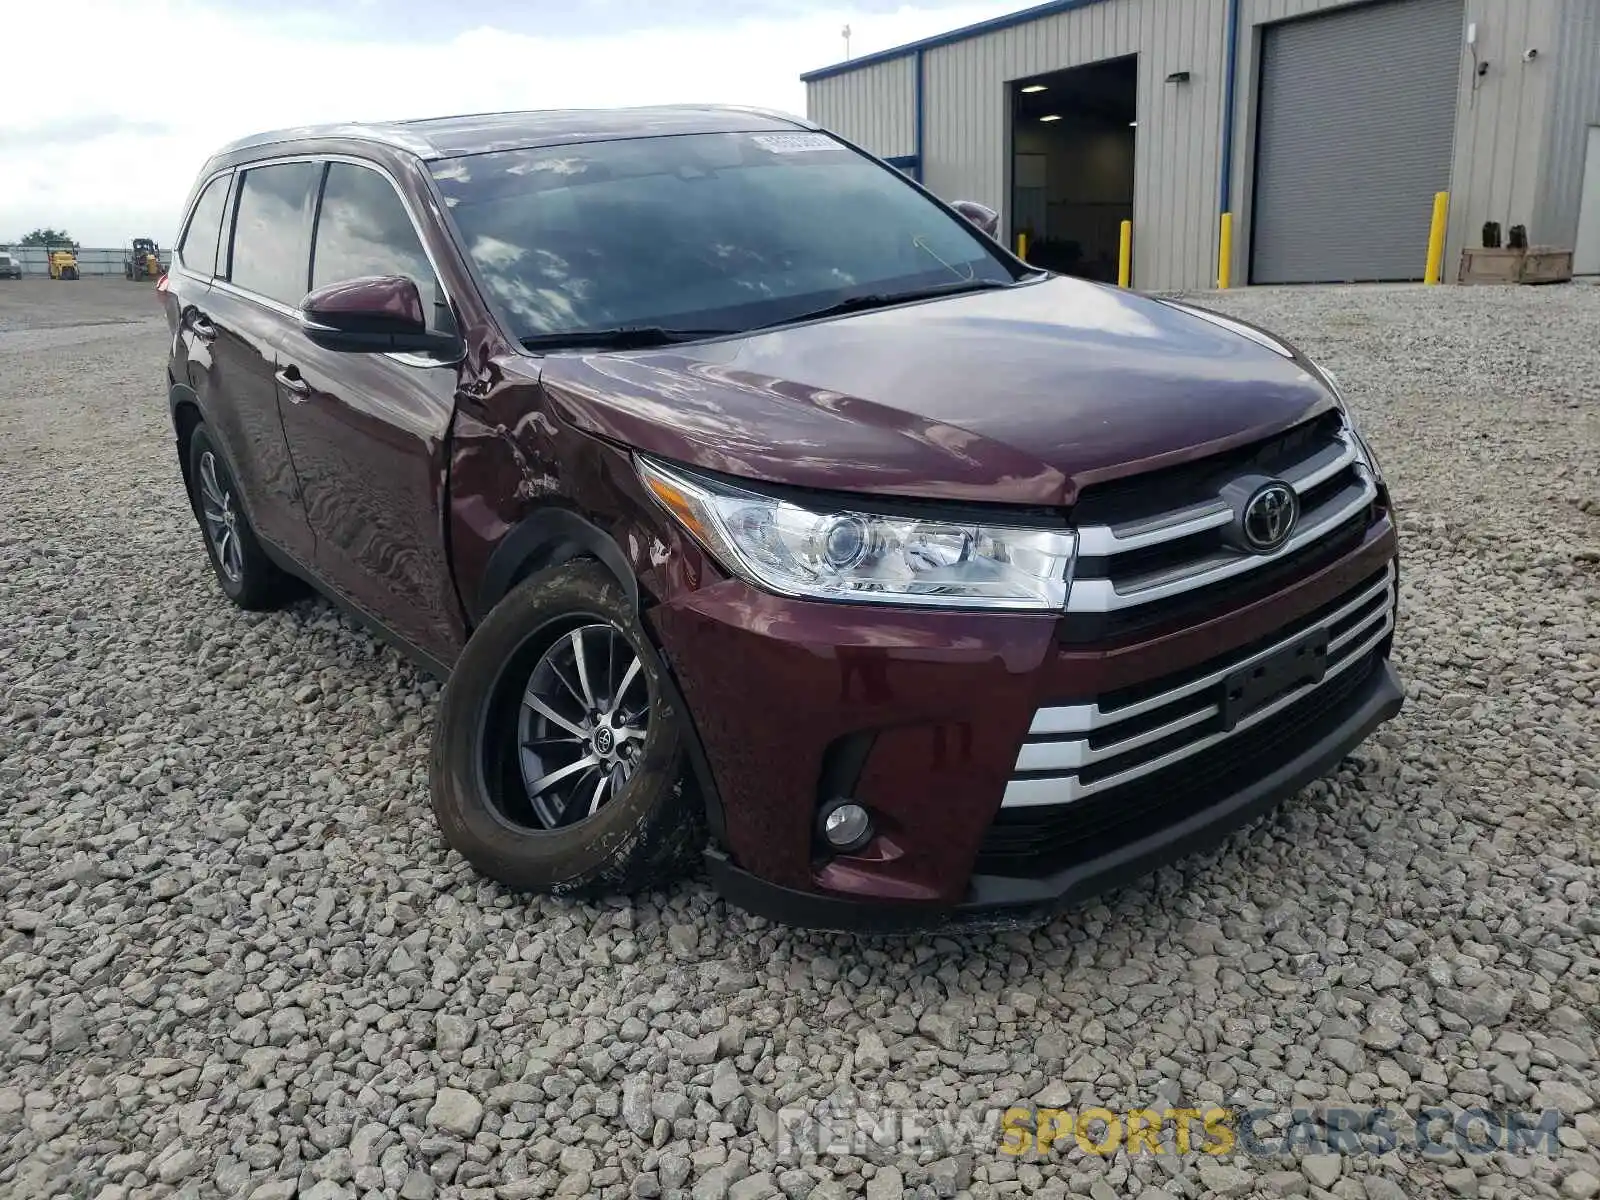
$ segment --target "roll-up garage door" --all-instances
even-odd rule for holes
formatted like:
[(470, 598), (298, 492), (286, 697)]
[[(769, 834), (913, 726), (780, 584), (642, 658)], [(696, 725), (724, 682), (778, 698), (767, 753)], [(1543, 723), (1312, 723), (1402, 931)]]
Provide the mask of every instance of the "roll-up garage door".
[(1433, 196), (1449, 186), (1458, 79), (1463, 60), (1464, 0), (1388, 0), (1267, 27), (1262, 42), (1252, 234), (1252, 283), (1276, 283), (1421, 279), (1424, 272)]

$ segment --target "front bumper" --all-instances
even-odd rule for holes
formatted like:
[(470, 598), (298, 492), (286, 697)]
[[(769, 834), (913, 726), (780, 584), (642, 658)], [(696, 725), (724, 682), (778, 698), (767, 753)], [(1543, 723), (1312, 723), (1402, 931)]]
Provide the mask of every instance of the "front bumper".
[(1347, 753), (1403, 707), (1403, 692), (1391, 663), (1383, 659), (1354, 698), (1339, 725), (1266, 776), (1181, 821), (1087, 861), (1076, 863), (1048, 876), (1028, 879), (980, 874), (970, 877), (967, 897), (951, 907), (874, 903), (782, 887), (735, 867), (723, 850), (709, 850), (706, 861), (714, 887), (728, 900), (751, 912), (793, 925), (820, 929), (891, 932), (922, 928), (934, 924), (988, 928), (1032, 924), (1054, 908), (1074, 903), (1130, 882), (1169, 862), (1206, 850), (1334, 767)]
[[(1203, 678), (1211, 666), (1320, 617), (1392, 570), (1397, 541), (1386, 512), (1347, 553), (1293, 582), (1236, 599), (1217, 612), (1102, 646), (1066, 642), (1052, 616), (935, 612), (786, 600), (726, 578), (685, 588), (652, 588), (662, 600), (647, 613), (703, 749), (704, 772), (719, 799), (708, 866), (717, 888), (739, 906), (792, 923), (834, 928), (905, 928), (952, 921), (1015, 923), (1034, 910), (1104, 890), (1224, 835), (1324, 771), (1400, 707), (1401, 693), (1387, 661), (1387, 626), (1362, 644), (1364, 661), (1311, 717), (1292, 708), (1245, 735), (1270, 745), (1246, 762), (1212, 763), (1204, 789), (1173, 785), (1198, 759), (1110, 788), (1121, 762), (1098, 762), (1101, 783), (1081, 788), (1087, 799), (1046, 809), (1013, 810), (1021, 752), (1042, 712), (1082, 711), (1081, 698), (1126, 696), (1174, 680)], [(813, 832), (819, 804), (843, 795), (871, 809), (878, 835), (859, 853), (829, 857)], [(1052, 775), (1063, 753), (1106, 758), (1101, 733), (1058, 736), (1031, 777)], [(1137, 755), (1160, 755), (1166, 730), (1153, 715), (1116, 727), (1151, 745)], [(1077, 836), (1085, 818), (1095, 826), (1092, 836)]]

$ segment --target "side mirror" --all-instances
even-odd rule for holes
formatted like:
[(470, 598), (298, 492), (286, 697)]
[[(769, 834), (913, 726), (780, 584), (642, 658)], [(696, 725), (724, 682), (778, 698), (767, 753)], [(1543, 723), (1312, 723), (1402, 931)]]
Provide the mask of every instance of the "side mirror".
[(307, 294), (300, 306), (303, 330), (312, 342), (328, 350), (352, 352), (453, 354), (460, 349), (459, 339), (453, 335), (429, 331), (422, 298), (414, 281), (404, 276), (378, 276), (357, 278), (328, 285)]
[(975, 201), (953, 201), (950, 207), (968, 221), (992, 239), (998, 240), (999, 224), (999, 214), (994, 210)]

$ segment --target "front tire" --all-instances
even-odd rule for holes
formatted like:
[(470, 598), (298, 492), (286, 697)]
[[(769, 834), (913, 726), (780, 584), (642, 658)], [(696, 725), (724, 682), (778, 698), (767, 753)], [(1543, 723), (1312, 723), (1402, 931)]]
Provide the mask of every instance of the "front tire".
[(224, 460), (203, 424), (193, 431), (188, 445), (190, 498), (217, 580), (224, 594), (239, 608), (254, 612), (280, 608), (299, 592), (296, 581), (276, 566), (265, 553), (248, 522), (239, 499), (239, 491)]
[(679, 875), (703, 840), (701, 815), (686, 778), (683, 720), (666, 696), (661, 665), (619, 583), (598, 563), (577, 559), (522, 582), (500, 602), (469, 640), (444, 689), (429, 763), (432, 806), (445, 840), (482, 873), (516, 890), (585, 895), (639, 890)]

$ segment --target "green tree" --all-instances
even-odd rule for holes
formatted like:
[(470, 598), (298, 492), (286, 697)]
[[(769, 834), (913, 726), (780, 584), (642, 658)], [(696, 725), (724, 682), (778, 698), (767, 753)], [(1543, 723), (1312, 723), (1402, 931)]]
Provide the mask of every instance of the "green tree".
[(52, 228), (34, 229), (20, 240), (19, 244), (27, 246), (46, 246), (54, 244), (71, 242), (70, 234), (63, 230), (59, 231)]

